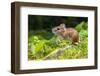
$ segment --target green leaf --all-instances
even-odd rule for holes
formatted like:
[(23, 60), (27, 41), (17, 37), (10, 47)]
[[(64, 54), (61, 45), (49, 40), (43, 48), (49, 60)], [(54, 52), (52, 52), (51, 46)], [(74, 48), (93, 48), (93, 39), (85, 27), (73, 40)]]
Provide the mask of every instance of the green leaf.
[(44, 43), (43, 41), (42, 41), (38, 43), (35, 45), (35, 48), (36, 52), (42, 51), (40, 50), (43, 49)]

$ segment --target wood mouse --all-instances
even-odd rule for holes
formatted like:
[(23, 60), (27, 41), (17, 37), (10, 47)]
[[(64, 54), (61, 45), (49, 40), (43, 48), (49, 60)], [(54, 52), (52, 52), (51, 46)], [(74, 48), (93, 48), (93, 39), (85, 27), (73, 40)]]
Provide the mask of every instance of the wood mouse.
[(72, 42), (72, 44), (78, 44), (79, 42), (79, 34), (76, 29), (72, 28), (66, 28), (65, 24), (64, 23), (60, 24), (60, 25), (53, 28), (52, 27), (52, 32), (56, 35), (60, 37), (62, 39), (70, 39)]

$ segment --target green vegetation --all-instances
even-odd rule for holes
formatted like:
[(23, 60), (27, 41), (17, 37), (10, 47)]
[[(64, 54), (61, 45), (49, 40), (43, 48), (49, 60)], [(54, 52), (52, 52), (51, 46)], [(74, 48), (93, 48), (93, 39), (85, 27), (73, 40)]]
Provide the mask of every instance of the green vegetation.
[[(83, 21), (77, 25), (76, 24), (76, 28), (75, 26), (76, 30), (78, 30), (80, 38), (80, 43), (77, 45), (72, 45), (70, 40), (61, 40), (51, 32), (49, 31), (44, 30), (30, 31), (28, 35), (29, 35), (28, 38), (28, 59), (31, 60), (40, 60), (55, 59), (53, 60), (58, 59), (80, 59), (87, 58), (88, 56), (88, 29), (87, 29), (88, 27), (86, 22)], [(66, 46), (70, 46), (69, 48), (65, 49), (62, 51), (61, 52), (61, 48), (68, 47)]]

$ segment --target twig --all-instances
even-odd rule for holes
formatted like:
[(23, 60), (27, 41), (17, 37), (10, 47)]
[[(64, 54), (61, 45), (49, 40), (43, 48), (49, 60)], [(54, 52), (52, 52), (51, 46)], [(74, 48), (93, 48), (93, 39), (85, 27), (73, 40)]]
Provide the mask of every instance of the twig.
[(49, 59), (50, 56), (56, 54), (57, 56), (62, 53), (67, 49), (73, 46), (70, 46), (72, 45), (64, 47), (63, 48), (59, 48), (50, 53), (42, 59), (44, 60)]

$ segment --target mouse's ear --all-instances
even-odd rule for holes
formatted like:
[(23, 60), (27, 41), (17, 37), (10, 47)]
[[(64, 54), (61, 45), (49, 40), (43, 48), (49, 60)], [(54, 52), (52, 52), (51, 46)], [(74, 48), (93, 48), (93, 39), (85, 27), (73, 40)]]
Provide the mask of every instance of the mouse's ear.
[(61, 24), (60, 25), (60, 26), (65, 28), (67, 26), (63, 23)]

